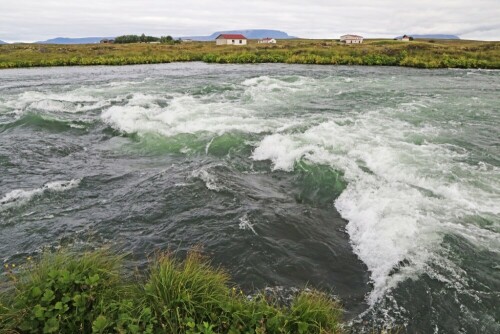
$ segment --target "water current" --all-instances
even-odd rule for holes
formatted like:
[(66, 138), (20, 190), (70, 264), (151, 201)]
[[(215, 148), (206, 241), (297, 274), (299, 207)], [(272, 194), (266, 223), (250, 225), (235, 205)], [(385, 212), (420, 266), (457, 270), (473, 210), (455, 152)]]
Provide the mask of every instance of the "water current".
[(427, 70), (399, 68), (284, 65), (211, 65), (199, 63), (111, 67), (84, 67), (0, 70), (0, 252), (3, 262), (18, 262), (45, 249), (108, 246), (127, 253), (130, 266), (143, 266), (153, 251), (170, 249), (181, 253), (198, 244), (219, 264), (228, 269), (236, 283), (251, 291), (268, 287), (278, 290), (308, 286), (325, 290), (342, 299), (348, 321), (359, 331), (395, 324), (412, 333), (500, 333), (500, 71), (460, 70)]

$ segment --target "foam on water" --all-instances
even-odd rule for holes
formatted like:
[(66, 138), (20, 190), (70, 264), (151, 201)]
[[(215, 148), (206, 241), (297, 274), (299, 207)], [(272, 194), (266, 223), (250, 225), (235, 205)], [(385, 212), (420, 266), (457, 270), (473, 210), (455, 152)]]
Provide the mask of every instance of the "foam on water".
[(258, 235), (253, 226), (253, 225), (246, 214), (244, 216), (239, 218), (239, 229), (244, 230), (248, 230), (252, 232), (253, 234)]
[[(249, 71), (242, 78), (221, 68), (221, 83), (214, 84), (213, 76), (176, 82), (179, 78), (152, 77), (139, 82), (128, 81), (54, 89), (60, 92), (30, 91), (0, 97), (0, 122), (10, 119), (9, 113), (22, 115), (29, 113), (70, 118), (89, 116), (103, 123), (96, 131), (103, 131), (105, 140), (109, 134), (105, 126), (127, 134), (137, 134), (148, 145), (160, 136), (196, 142), (204, 162), (228, 156), (229, 148), (221, 144), (220, 135), (243, 136), (246, 145), (255, 145), (252, 155), (236, 158), (272, 162), (272, 169), (291, 173), (298, 172), (303, 161), (308, 165), (329, 166), (343, 178), (339, 196), (331, 203), (347, 222), (346, 230), (354, 251), (369, 269), (374, 288), (366, 299), (372, 307), (387, 298), (392, 314), (403, 313), (406, 305), (392, 291), (404, 282), (426, 275), (459, 293), (480, 301), (480, 295), (473, 289), (467, 268), (454, 259), (446, 239), (450, 235), (467, 241), (479, 250), (499, 254), (500, 244), (498, 217), (500, 213), (500, 171), (494, 138), (479, 117), (495, 117), (487, 107), (494, 93), (468, 99), (461, 96), (467, 75), (459, 69), (457, 77), (445, 71), (426, 72), (400, 69), (368, 70), (361, 75), (354, 69), (340, 69), (336, 75), (326, 75), (311, 67), (297, 72), (287, 69), (279, 75), (268, 74), (255, 77)], [(29, 190), (19, 189), (8, 191), (0, 200), (0, 211), (24, 204), (46, 192), (70, 189), (78, 186), (79, 180), (48, 183), (42, 187)], [(223, 176), (206, 165), (197, 165), (191, 173), (190, 186), (203, 185), (209, 190), (223, 193), (230, 190)], [(240, 229), (257, 234), (248, 215), (243, 215), (235, 221)], [(476, 130), (489, 139), (484, 147), (472, 140), (467, 132)], [(189, 153), (189, 142), (174, 152)], [(427, 83), (430, 76), (446, 87)], [(482, 73), (474, 73), (474, 80), (485, 80)], [(262, 174), (268, 164), (255, 164)], [(130, 139), (123, 138), (113, 149)], [(185, 183), (176, 183), (176, 187), (186, 187)], [(211, 150), (223, 153), (210, 155)]]
[(223, 190), (225, 188), (224, 187), (218, 184), (218, 182), (217, 177), (208, 171), (204, 168), (201, 169), (193, 171), (191, 175), (193, 178), (197, 178), (205, 182), (207, 189), (218, 192)]
[(50, 93), (35, 91), (26, 91), (19, 94), (16, 98), (5, 101), (2, 105), (7, 111), (14, 113), (19, 117), (29, 112), (42, 113), (71, 114), (75, 114), (98, 110), (110, 106), (111, 100), (102, 99), (102, 97), (89, 95), (94, 91), (78, 89), (59, 93)]
[(3, 196), (0, 200), (0, 212), (13, 207), (24, 205), (35, 197), (41, 195), (45, 192), (60, 192), (75, 188), (81, 183), (81, 179), (73, 179), (69, 181), (55, 181), (44, 184), (42, 187), (37, 188), (28, 190), (20, 189), (16, 189), (9, 192)]
[(132, 99), (132, 103), (124, 106), (113, 106), (102, 113), (101, 117), (104, 122), (123, 132), (130, 133), (156, 133), (166, 136), (172, 136), (184, 133), (194, 133), (206, 131), (221, 134), (230, 131), (238, 131), (250, 133), (258, 133), (267, 132), (283, 125), (283, 120), (267, 120), (253, 116), (250, 110), (228, 102), (207, 102), (188, 95), (178, 96), (171, 99), (167, 107), (162, 107), (154, 103), (157, 97), (141, 94), (140, 98)]
[[(348, 222), (347, 229), (355, 252), (370, 270), (374, 288), (367, 301), (373, 305), (400, 282), (429, 270), (429, 262), (445, 264), (446, 258), (440, 254), (443, 236), (449, 233), (458, 234), (493, 251), (498, 250), (497, 233), (471, 224), (464, 224), (461, 218), (473, 215), (499, 215), (500, 181), (491, 183), (499, 168), (483, 163), (480, 167), (458, 162), (466, 159), (469, 153), (460, 147), (437, 140), (442, 134), (442, 129), (431, 124), (415, 124), (400, 119), (399, 115), (412, 115), (437, 103), (439, 95), (402, 102), (395, 107), (383, 108), (345, 115), (332, 114), (318, 124), (316, 119), (297, 116), (293, 118), (269, 115), (267, 109), (289, 104), (299, 104), (302, 97), (318, 92), (337, 96), (339, 91), (351, 91), (353, 79), (345, 77), (315, 79), (301, 76), (277, 78), (265, 76), (244, 80), (240, 85), (242, 99), (235, 102), (224, 97), (198, 98), (183, 94), (174, 94), (172, 98), (164, 100), (167, 106), (158, 105), (158, 94), (135, 93), (125, 105), (109, 107), (100, 117), (105, 123), (125, 133), (156, 133), (167, 137), (185, 133), (210, 132), (220, 134), (230, 131), (266, 134), (252, 153), (253, 160), (272, 160), (274, 170), (293, 171), (296, 162), (303, 160), (332, 167), (343, 172), (348, 185), (335, 202), (335, 207)], [(215, 176), (203, 169), (194, 172), (193, 176), (204, 181), (208, 189), (220, 192)], [(208, 140), (205, 152), (212, 144)], [(248, 228), (244, 220), (241, 226)], [(302, 129), (297, 130), (296, 125), (301, 125)]]
[[(472, 225), (464, 225), (460, 219), (469, 215), (497, 215), (499, 211), (500, 195), (498, 191), (500, 184), (498, 177), (493, 188), (476, 187), (477, 181), (492, 182), (494, 173), (456, 162), (467, 153), (457, 153), (451, 146), (428, 143), (421, 145), (412, 144), (405, 140), (408, 135), (419, 133), (430, 139), (439, 133), (438, 129), (415, 127), (399, 120), (386, 111), (374, 111), (358, 116), (352, 124), (342, 125), (342, 119), (328, 121), (298, 134), (275, 134), (266, 136), (254, 150), (253, 156), (255, 160), (272, 160), (275, 169), (291, 171), (297, 161), (302, 159), (321, 164), (329, 164), (333, 168), (344, 171), (348, 186), (335, 202), (335, 206), (348, 223), (347, 228), (354, 250), (367, 265), (371, 272), (374, 288), (368, 299), (372, 305), (400, 282), (428, 270), (428, 261), (445, 262), (445, 258), (439, 256), (441, 240), (446, 233), (458, 233), (470, 240), (481, 240), (482, 246), (492, 250), (498, 250), (498, 234)], [(394, 275), (394, 269), (400, 270)], [(450, 170), (455, 174), (450, 177)]]

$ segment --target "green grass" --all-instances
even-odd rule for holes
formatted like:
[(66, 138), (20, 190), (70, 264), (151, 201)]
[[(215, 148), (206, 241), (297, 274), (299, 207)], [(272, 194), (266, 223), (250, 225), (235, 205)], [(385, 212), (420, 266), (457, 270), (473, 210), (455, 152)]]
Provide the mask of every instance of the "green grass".
[(23, 44), (0, 45), (0, 68), (9, 68), (43, 66), (104, 65), (118, 65), (164, 63), (183, 61), (201, 61), (209, 63), (272, 63), (356, 65), (402, 66), (424, 68), (479, 68), (500, 69), (500, 42), (492, 42), (457, 40), (418, 40), (410, 42), (404, 42), (389, 40), (367, 40), (361, 45), (345, 45), (333, 40), (281, 40), (275, 45), (264, 45), (252, 40), (245, 46), (216, 46), (214, 42), (196, 42), (171, 45), (138, 43), (132, 44), (53, 45)]
[(47, 253), (37, 262), (30, 262), (21, 269), (6, 268), (6, 275), (9, 279), (0, 296), (0, 333), (184, 333), (188, 334), (237, 333), (325, 333), (340, 333), (342, 312), (338, 302), (321, 292), (308, 290), (299, 293), (289, 305), (278, 305), (272, 296), (257, 294), (249, 298), (238, 288), (230, 283), (230, 278), (224, 270), (212, 266), (197, 250), (189, 252), (185, 261), (179, 261), (170, 254), (160, 254), (152, 260), (145, 276), (131, 275), (124, 270), (121, 257), (103, 251), (75, 254), (67, 252)]

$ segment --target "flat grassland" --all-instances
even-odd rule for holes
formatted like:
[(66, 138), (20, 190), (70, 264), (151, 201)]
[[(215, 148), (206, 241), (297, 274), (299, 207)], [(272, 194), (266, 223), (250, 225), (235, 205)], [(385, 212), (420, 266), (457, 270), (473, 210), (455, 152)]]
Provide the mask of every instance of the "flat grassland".
[(471, 68), (500, 69), (500, 42), (457, 40), (418, 40), (407, 42), (388, 40), (367, 40), (361, 45), (345, 45), (333, 40), (298, 40), (279, 40), (277, 44), (259, 44), (254, 40), (250, 40), (247, 46), (216, 46), (214, 42), (193, 42), (170, 45), (141, 43), (127, 44), (48, 45), (40, 44), (16, 44), (0, 45), (0, 68), (36, 67), (42, 66), (103, 65), (118, 65), (164, 63), (183, 61), (201, 61), (209, 63), (280, 63), (303, 64), (363, 65), (402, 66), (424, 68)]

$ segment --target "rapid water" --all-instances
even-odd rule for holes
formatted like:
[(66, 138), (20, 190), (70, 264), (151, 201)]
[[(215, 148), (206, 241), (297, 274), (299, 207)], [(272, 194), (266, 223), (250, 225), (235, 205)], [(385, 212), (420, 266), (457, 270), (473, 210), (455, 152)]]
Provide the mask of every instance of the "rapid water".
[(500, 333), (500, 71), (488, 71), (281, 65), (215, 65), (185, 63), (175, 64), (117, 67), (24, 69), (0, 71), (0, 252), (3, 262), (20, 262), (46, 248), (111, 246), (129, 254), (130, 265), (142, 266), (152, 251), (169, 248), (181, 252), (199, 244), (247, 290), (311, 286), (327, 290), (343, 299), (347, 315), (357, 332), (394, 324), (412, 333)]

